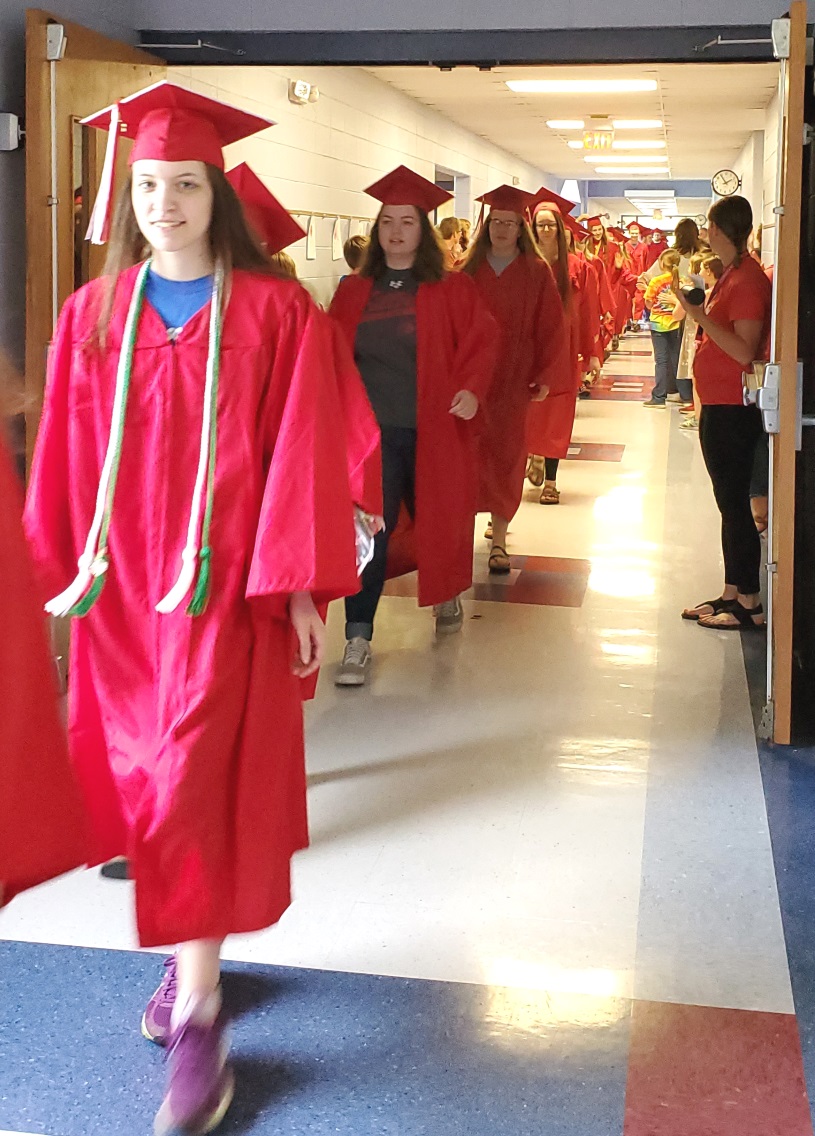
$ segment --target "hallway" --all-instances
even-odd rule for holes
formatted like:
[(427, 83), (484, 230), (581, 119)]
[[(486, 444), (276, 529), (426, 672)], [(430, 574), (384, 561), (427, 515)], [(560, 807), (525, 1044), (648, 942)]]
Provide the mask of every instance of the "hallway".
[[(233, 1039), (240, 1092), (223, 1132), (409, 1136), (812, 1136), (793, 993), (802, 962), (787, 944), (771, 839), (786, 850), (784, 889), (805, 872), (784, 823), (787, 784), (780, 765), (764, 786), (740, 637), (681, 622), (680, 608), (719, 593), (718, 519), (694, 432), (680, 430), (678, 412), (642, 409), (653, 367), (648, 336), (627, 335), (605, 369), (600, 391), (579, 406), (572, 454), (560, 467), (561, 506), (542, 509), (531, 486), (509, 532), (513, 572), (499, 583), (488, 575), (483, 516), (476, 529), (476, 582), (462, 635), (435, 643), (431, 616), (416, 609), (410, 577), (389, 585), (375, 641), (372, 677), (366, 690), (336, 690), (328, 666), (307, 719), (312, 847), (295, 860), (295, 903), (276, 929), (227, 942), (227, 1005), (237, 1013)], [(137, 1036), (140, 1012), (160, 975), (157, 957), (132, 951), (128, 885), (101, 880), (95, 871), (64, 878), (21, 897), (1, 916), (0, 999), (0, 1129), (53, 1136), (149, 1132), (161, 1055)], [(336, 604), (330, 620), (332, 662), (342, 655), (342, 612)]]

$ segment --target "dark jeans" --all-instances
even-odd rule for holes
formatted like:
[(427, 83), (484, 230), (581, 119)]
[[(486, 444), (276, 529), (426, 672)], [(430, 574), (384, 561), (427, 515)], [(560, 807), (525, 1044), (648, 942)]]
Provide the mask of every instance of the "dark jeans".
[(664, 403), (668, 394), (675, 392), (677, 388), (676, 379), (680, 355), (682, 335), (682, 327), (669, 331), (656, 331), (651, 328), (651, 335), (655, 361), (655, 385), (651, 396), (654, 401)]
[(370, 641), (373, 636), (374, 619), (386, 578), (387, 547), (390, 535), (396, 527), (403, 502), (412, 518), (415, 512), (415, 480), (417, 431), (413, 428), (381, 427), (383, 478), (383, 512), (386, 530), (375, 537), (373, 558), (363, 571), (361, 592), (345, 600), (346, 620), (346, 638), (362, 637)]
[(750, 488), (757, 445), (762, 432), (761, 412), (755, 406), (703, 405), (699, 429), (702, 452), (713, 486), (714, 494), (722, 519), (721, 537), (725, 568), (725, 583), (736, 587), (741, 594), (754, 595), (760, 592), (761, 543), (750, 508)]

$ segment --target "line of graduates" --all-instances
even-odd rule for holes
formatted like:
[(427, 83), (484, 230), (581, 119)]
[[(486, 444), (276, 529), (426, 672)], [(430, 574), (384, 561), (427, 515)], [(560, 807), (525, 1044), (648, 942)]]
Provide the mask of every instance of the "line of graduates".
[[(226, 1114), (235, 1090), (220, 983), (220, 956), (224, 937), (275, 924), (290, 903), (290, 860), (308, 841), (302, 707), (325, 656), (325, 607), (344, 596), (351, 639), (369, 644), (384, 576), (417, 566), (420, 604), (434, 606), (438, 634), (461, 629), (461, 594), (473, 581), (473, 525), (479, 509), (492, 514), (491, 571), (509, 571), (505, 532), (523, 493), (529, 403), (574, 392), (569, 324), (555, 276), (532, 236), (527, 213), (531, 198), (504, 186), (483, 198), (491, 211), (463, 271), (449, 273), (429, 217), (443, 191), (402, 167), (368, 190), (381, 204), (362, 271), (344, 280), (327, 315), (273, 258), (302, 233), (248, 168), (227, 172), (223, 148), (274, 124), (163, 80), (89, 118), (86, 125), (107, 131), (108, 152), (91, 227), (92, 240), (110, 244), (105, 273), (67, 299), (55, 330), (24, 519), (25, 549), (10, 471), (0, 464), (0, 517), (4, 562), (16, 587), (3, 598), (20, 609), (0, 656), (0, 697), (27, 715), (4, 718), (0, 739), (0, 882), (6, 898), (72, 866), (126, 855), (135, 885), (136, 928), (141, 946), (177, 945), (141, 1018), (141, 1033), (167, 1051), (167, 1084), (154, 1126), (157, 1134), (210, 1132)], [(38, 608), (73, 619), (66, 755)], [(116, 150), (123, 136), (132, 140), (129, 181), (115, 195)], [(23, 769), (23, 758), (48, 753), (39, 770)]]

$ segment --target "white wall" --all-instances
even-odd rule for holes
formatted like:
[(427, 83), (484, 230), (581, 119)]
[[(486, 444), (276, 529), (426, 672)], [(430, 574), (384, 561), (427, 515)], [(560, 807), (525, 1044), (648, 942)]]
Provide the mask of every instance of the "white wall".
[[(542, 183), (553, 184), (544, 174), (358, 68), (296, 68), (296, 73), (277, 68), (172, 68), (170, 79), (277, 121), (275, 128), (228, 148), (227, 160), (230, 167), (246, 160), (291, 213), (314, 211), (373, 219), (377, 204), (363, 192), (365, 187), (401, 163), (433, 181), (437, 165), (469, 177), (469, 197), (456, 203), (460, 216), (473, 216), (472, 200), (486, 190), (517, 177), (522, 189), (537, 190)], [(318, 259), (306, 261), (304, 240), (290, 249), (303, 281), (322, 304), (330, 300), (340, 276), (347, 271), (344, 262), (331, 260), (332, 218), (317, 221)], [(288, 80), (296, 76), (319, 86), (319, 102), (299, 107), (288, 102)], [(350, 220), (343, 221), (343, 238), (347, 237)]]
[(757, 228), (761, 221), (763, 210), (765, 161), (764, 160), (765, 139), (763, 130), (753, 132), (732, 167), (743, 182), (739, 193), (749, 201), (752, 207)]
[(777, 202), (777, 175), (779, 112), (779, 99), (777, 94), (767, 109), (765, 120), (764, 164), (763, 179), (764, 188), (763, 197), (763, 219), (762, 260), (765, 265), (775, 264), (776, 232), (777, 219), (773, 213), (773, 209)]
[(507, 0), (497, 5), (494, 0), (449, 0), (445, 5), (433, 0), (356, 0), (353, 4), (335, 0), (299, 0), (298, 4), (253, 0), (183, 0), (137, 0), (134, 16), (140, 27), (156, 29), (312, 31), (317, 30), (490, 30), (498, 27), (506, 29), (708, 26), (765, 25), (786, 12), (789, 0), (671, 0), (653, 0), (646, 6), (639, 0), (614, 0), (613, 4), (595, 0)]

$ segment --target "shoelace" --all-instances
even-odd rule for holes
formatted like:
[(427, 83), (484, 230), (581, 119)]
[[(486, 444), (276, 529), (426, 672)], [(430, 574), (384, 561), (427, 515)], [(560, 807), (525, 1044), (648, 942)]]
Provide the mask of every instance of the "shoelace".
[(346, 648), (345, 663), (349, 665), (362, 665), (367, 657), (367, 646), (360, 643), (352, 643)]
[(176, 1001), (178, 985), (177, 969), (175, 956), (171, 956), (165, 960), (164, 965), (166, 971), (160, 997), (161, 1003), (165, 1005), (173, 1005)]

